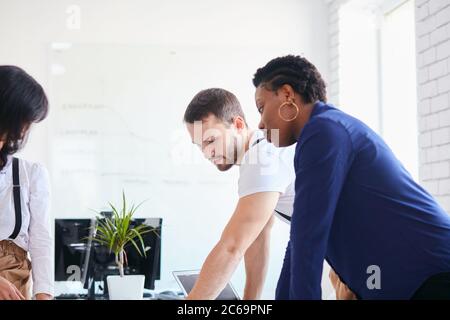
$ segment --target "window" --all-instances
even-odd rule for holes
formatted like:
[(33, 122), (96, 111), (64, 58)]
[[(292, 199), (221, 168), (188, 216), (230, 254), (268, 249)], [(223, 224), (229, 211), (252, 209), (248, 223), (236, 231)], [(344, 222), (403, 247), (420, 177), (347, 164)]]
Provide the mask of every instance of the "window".
[(417, 181), (419, 168), (418, 151), (418, 135), (417, 102), (415, 32), (415, 25), (414, 0), (409, 0), (384, 13), (381, 26), (381, 54), (382, 112), (381, 131), (384, 138), (411, 174)]

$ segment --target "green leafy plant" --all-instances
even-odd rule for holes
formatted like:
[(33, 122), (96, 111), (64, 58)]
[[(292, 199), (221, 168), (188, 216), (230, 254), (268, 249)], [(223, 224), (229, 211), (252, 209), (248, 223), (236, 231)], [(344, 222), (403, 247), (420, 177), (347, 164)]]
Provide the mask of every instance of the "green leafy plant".
[(124, 248), (131, 243), (140, 255), (146, 257), (146, 249), (144, 244), (143, 235), (150, 232), (154, 232), (159, 236), (156, 228), (152, 228), (146, 225), (142, 224), (135, 227), (130, 226), (134, 214), (142, 204), (141, 202), (138, 206), (133, 205), (128, 209), (125, 194), (126, 193), (122, 192), (122, 207), (119, 211), (113, 204), (109, 203), (112, 213), (112, 217), (105, 217), (103, 216), (97, 217), (97, 221), (92, 241), (96, 242), (108, 248), (115, 256), (115, 261), (119, 269), (120, 276), (124, 277), (124, 268), (127, 264), (127, 256)]

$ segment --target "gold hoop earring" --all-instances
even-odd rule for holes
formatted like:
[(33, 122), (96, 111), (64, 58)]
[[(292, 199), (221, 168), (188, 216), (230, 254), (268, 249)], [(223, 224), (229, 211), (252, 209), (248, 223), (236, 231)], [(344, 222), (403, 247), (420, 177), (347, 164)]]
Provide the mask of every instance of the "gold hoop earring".
[[(278, 113), (280, 118), (285, 121), (288, 122), (290, 122), (296, 119), (300, 111), (298, 106), (292, 99), (291, 101), (287, 101), (283, 103), (279, 106)], [(293, 118), (285, 119), (281, 114), (281, 109), (287, 105), (291, 105), (295, 107), (296, 111), (295, 116), (291, 117)]]

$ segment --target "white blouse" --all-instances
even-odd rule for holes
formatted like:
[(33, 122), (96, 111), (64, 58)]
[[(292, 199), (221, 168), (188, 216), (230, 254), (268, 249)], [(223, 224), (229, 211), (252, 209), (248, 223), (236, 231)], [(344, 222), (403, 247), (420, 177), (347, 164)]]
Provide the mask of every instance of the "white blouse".
[[(46, 293), (52, 295), (54, 290), (53, 273), (53, 242), (50, 223), (50, 190), (48, 172), (42, 165), (30, 162), (20, 159), (19, 165), (22, 218), (22, 224), (21, 229), (14, 243), (30, 253), (32, 268), (33, 290), (33, 296), (38, 293)], [(15, 214), (13, 198), (12, 157), (8, 157), (7, 165), (0, 171), (0, 240), (8, 240), (15, 226)]]

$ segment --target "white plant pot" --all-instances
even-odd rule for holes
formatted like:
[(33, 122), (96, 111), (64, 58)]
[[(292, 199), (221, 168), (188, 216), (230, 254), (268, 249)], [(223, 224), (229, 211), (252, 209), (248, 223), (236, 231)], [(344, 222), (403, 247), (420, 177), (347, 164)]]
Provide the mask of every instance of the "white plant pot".
[(143, 275), (125, 275), (124, 277), (116, 276), (107, 276), (107, 282), (110, 300), (143, 300), (143, 295), (145, 276)]

